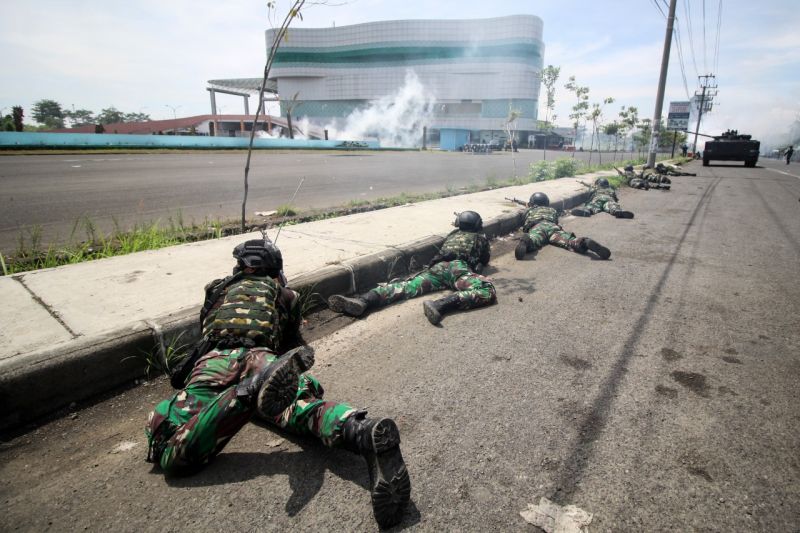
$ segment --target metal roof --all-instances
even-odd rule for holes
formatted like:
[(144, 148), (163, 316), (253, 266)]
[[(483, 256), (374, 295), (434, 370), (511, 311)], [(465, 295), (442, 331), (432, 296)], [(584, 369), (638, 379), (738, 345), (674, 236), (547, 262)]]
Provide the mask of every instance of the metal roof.
[[(208, 80), (209, 88), (213, 89), (234, 90), (257, 93), (260, 89), (263, 78), (238, 78), (236, 79), (228, 79)], [(277, 80), (268, 80), (264, 91), (275, 94), (277, 93)]]

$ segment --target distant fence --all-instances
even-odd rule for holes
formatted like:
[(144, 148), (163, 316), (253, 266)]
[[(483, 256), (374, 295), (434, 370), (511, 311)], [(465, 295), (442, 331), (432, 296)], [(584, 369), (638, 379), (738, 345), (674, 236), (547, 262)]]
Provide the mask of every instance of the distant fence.
[[(0, 132), (0, 149), (77, 149), (110, 148), (227, 149), (238, 149), (247, 148), (250, 138), (232, 137), (185, 136), (161, 135), (56, 133), (22, 132)], [(363, 141), (313, 140), (255, 138), (253, 144), (254, 148), (273, 149), (333, 149), (337, 150), (358, 149), (380, 149), (379, 141), (369, 140)]]

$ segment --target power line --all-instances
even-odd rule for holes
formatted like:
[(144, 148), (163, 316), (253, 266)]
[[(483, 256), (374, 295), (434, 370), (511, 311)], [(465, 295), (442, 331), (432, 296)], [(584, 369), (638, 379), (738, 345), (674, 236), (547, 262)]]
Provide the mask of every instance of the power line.
[(719, 0), (718, 5), (718, 12), (717, 23), (716, 38), (714, 56), (714, 72), (718, 72), (719, 48), (721, 35), (722, 17), (722, 0)]
[(706, 33), (706, 4), (705, 0), (703, 0), (702, 4), (703, 40), (703, 58), (704, 70), (708, 72), (707, 63), (707, 56)]
[(699, 70), (697, 67), (695, 48), (693, 41), (693, 37), (692, 18), (691, 14), (690, 7), (688, 0), (684, 0), (684, 8), (685, 14), (684, 21), (687, 26), (687, 32), (689, 36), (690, 52), (694, 68), (695, 75), (699, 77)]
[(683, 83), (687, 98), (687, 101), (691, 99), (689, 92), (688, 84), (685, 72), (684, 60), (683, 55), (682, 46), (679, 29), (677, 25), (675, 27), (675, 37), (679, 59), (679, 64), (680, 66)]

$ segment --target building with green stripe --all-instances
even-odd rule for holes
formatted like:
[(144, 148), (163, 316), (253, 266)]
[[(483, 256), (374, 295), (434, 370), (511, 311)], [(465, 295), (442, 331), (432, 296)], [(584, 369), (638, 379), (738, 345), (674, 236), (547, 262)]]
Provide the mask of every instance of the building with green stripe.
[[(277, 50), (270, 75), (271, 80), (276, 82), (283, 117), (289, 112), (294, 119), (307, 118), (316, 125), (334, 124), (376, 101), (398, 92), (407, 82), (412, 72), (431, 103), (422, 120), (435, 141), (441, 131), (456, 130), (461, 141), (478, 142), (505, 137), (504, 126), (511, 109), (520, 113), (515, 127), (518, 140), (525, 144), (529, 133), (536, 129), (538, 100), (544, 49), (541, 19), (530, 14), (495, 18), (468, 20), (396, 20), (326, 28), (290, 28), (286, 39)], [(266, 35), (268, 46), (273, 40), (274, 30), (267, 30)]]

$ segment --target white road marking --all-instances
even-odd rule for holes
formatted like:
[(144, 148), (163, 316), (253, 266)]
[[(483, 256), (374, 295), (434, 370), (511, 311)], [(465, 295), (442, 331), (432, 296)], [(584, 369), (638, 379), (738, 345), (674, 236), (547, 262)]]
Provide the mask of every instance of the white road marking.
[(768, 170), (782, 174), (800, 179), (800, 176), (795, 175), (790, 173), (779, 170), (766, 167), (763, 167), (767, 170)]

